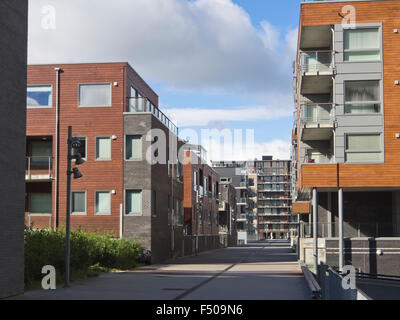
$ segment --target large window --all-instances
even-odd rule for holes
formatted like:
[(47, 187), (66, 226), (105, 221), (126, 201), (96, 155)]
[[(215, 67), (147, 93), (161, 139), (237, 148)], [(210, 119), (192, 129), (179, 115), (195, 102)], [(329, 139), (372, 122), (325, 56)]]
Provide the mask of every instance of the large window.
[(142, 215), (142, 192), (139, 190), (127, 190), (126, 193), (126, 214), (129, 215), (129, 214), (136, 215)]
[(52, 142), (50, 141), (46, 141), (32, 140), (28, 142), (28, 148), (29, 156), (31, 159), (31, 166), (48, 166), (49, 162), (49, 160), (52, 156)]
[(375, 113), (379, 113), (381, 105), (380, 98), (380, 81), (377, 80), (369, 81), (345, 81), (345, 114), (358, 114)]
[(30, 108), (51, 108), (52, 106), (52, 86), (50, 85), (38, 85), (36, 86), (28, 86), (27, 89), (27, 107)]
[(352, 29), (344, 30), (344, 61), (350, 62), (373, 61), (380, 61), (380, 45), (379, 28), (362, 28), (360, 29)]
[(79, 107), (111, 107), (111, 84), (79, 84)]
[(29, 213), (38, 214), (50, 214), (52, 211), (52, 194), (50, 193), (29, 193)]
[(110, 215), (111, 213), (111, 195), (110, 191), (96, 191), (95, 198), (95, 213), (99, 215)]
[(96, 137), (96, 160), (111, 160), (111, 138), (109, 137)]
[(373, 134), (353, 135), (346, 135), (346, 162), (377, 162), (382, 161), (381, 138), (381, 134)]
[(126, 136), (126, 160), (141, 160), (142, 158), (142, 136), (138, 135), (128, 135), (130, 136)]
[(84, 191), (72, 191), (71, 194), (71, 209), (72, 214), (82, 215), (86, 214), (86, 192)]

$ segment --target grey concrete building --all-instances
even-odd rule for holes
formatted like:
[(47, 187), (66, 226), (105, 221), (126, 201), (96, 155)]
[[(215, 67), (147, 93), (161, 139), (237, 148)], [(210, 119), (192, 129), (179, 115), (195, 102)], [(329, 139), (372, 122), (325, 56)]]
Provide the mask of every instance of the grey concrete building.
[(0, 78), (1, 85), (0, 102), (1, 115), (0, 120), (0, 144), (3, 151), (0, 155), (0, 281), (0, 298), (23, 293), (24, 287), (24, 201), (25, 179), (25, 133), (26, 111), (26, 82), (27, 60), (27, 17), (28, 5), (27, 0), (16, 1), (12, 0), (2, 0), (0, 4)]
[(253, 221), (255, 217), (253, 212), (254, 204), (253, 200), (251, 200), (252, 194), (252, 190), (249, 188), (255, 183), (248, 177), (248, 163), (245, 161), (216, 161), (211, 163), (213, 168), (220, 176), (220, 183), (231, 183), (236, 191), (236, 224), (238, 235), (238, 243), (243, 244), (247, 243), (248, 239), (257, 239), (256, 229), (254, 226)]

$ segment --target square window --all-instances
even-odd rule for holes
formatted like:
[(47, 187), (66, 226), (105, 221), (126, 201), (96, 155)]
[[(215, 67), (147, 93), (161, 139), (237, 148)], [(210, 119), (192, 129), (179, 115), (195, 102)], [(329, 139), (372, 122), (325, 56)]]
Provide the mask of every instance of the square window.
[(93, 83), (95, 84), (79, 84), (79, 107), (111, 107), (111, 83), (105, 84), (99, 84)]
[(142, 136), (138, 135), (128, 135), (130, 136), (126, 136), (126, 160), (141, 160), (142, 158)]
[(86, 214), (86, 192), (84, 191), (72, 191), (71, 194), (71, 213), (74, 214)]
[(366, 81), (345, 81), (345, 114), (358, 114), (379, 113), (381, 104), (380, 99), (381, 96), (380, 91), (380, 80), (370, 80)]
[(52, 211), (52, 194), (50, 193), (29, 193), (29, 213), (38, 214), (43, 214), (48, 213), (49, 215)]
[(110, 191), (96, 191), (95, 198), (95, 213), (101, 215), (110, 215), (111, 213), (111, 195)]
[(109, 137), (96, 137), (96, 160), (111, 160), (111, 138)]
[(373, 134), (353, 135), (346, 135), (346, 162), (378, 162), (382, 161), (381, 138), (381, 134)]
[(142, 215), (142, 191), (138, 190), (127, 190), (126, 193), (126, 214), (129, 215), (129, 214), (136, 215)]
[(352, 29), (344, 30), (344, 61), (351, 62), (374, 61), (380, 61), (380, 49), (379, 28), (361, 28), (359, 29)]
[(28, 86), (27, 89), (27, 108), (51, 108), (52, 106), (52, 86), (50, 85), (37, 85), (33, 86)]

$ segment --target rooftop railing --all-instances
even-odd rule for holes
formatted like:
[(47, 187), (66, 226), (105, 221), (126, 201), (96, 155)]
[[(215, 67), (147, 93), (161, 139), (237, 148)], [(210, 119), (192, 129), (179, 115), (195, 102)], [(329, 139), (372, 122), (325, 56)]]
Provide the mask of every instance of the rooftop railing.
[(144, 97), (131, 97), (127, 99), (127, 108), (126, 112), (131, 113), (151, 113), (157, 118), (171, 131), (176, 135), (178, 135), (178, 128), (166, 115), (150, 102), (150, 100)]

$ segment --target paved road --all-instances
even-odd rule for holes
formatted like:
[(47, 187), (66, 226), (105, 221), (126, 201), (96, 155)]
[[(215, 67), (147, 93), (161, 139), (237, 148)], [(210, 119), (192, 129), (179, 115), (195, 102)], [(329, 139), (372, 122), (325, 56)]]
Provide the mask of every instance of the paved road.
[(104, 274), (96, 278), (78, 282), (74, 282), (70, 288), (60, 288), (50, 291), (31, 291), (13, 299), (76, 299), (83, 300), (87, 299), (128, 300), (289, 300), (293, 299), (297, 300), (310, 299), (310, 293), (297, 262), (296, 256), (285, 241), (269, 241), (267, 242), (250, 244), (243, 247), (227, 248), (170, 261), (162, 265), (153, 265), (128, 272)]

